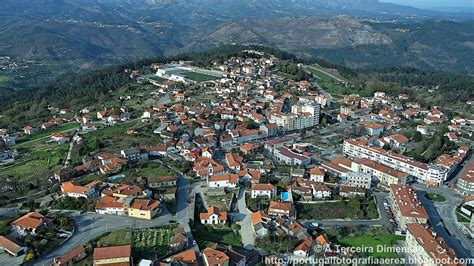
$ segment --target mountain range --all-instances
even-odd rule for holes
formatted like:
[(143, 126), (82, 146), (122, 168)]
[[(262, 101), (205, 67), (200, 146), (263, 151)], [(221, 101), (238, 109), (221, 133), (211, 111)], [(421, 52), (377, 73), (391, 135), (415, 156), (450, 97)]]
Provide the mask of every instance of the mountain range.
[(47, 64), (55, 64), (54, 74), (60, 73), (62, 69), (74, 70), (85, 69), (163, 54), (167, 55), (204, 50), (223, 44), (248, 43), (272, 46), (292, 52), (304, 57), (321, 58), (331, 62), (357, 68), (372, 68), (394, 66), (407, 66), (425, 69), (468, 73), (473, 75), (474, 24), (471, 13), (434, 11), (380, 2), (376, 0), (266, 0), (89, 0), (3, 0), (0, 10), (0, 55), (26, 60), (39, 60)]

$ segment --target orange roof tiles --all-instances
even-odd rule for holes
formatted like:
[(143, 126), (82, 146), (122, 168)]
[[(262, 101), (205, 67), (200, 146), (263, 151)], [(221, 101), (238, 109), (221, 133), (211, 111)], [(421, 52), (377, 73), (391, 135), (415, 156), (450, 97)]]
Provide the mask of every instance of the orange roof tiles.
[(27, 214), (12, 222), (13, 225), (23, 228), (27, 228), (36, 229), (40, 226), (45, 222), (44, 217), (43, 215), (38, 212), (31, 212)]
[(428, 215), (425, 209), (422, 205), (416, 194), (413, 186), (392, 184), (391, 186), (391, 190), (393, 197), (394, 202), (396, 203), (400, 211), (403, 216), (410, 217), (423, 218), (428, 219)]
[(102, 247), (94, 248), (93, 257), (94, 260), (101, 260), (117, 258), (124, 258), (131, 257), (131, 245), (122, 245), (124, 246), (120, 246)]
[(223, 252), (214, 249), (208, 248), (207, 248), (202, 251), (202, 252), (205, 257), (206, 260), (209, 265), (223, 265), (227, 262), (228, 262), (230, 258)]

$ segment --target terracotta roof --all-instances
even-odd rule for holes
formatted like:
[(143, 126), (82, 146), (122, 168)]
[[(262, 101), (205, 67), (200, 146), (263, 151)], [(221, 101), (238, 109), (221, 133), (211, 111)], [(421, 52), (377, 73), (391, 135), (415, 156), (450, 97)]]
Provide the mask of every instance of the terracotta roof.
[(203, 220), (207, 220), (210, 216), (214, 214), (218, 216), (218, 220), (222, 221), (226, 221), (227, 219), (227, 213), (225, 212), (220, 212), (218, 208), (214, 206), (210, 206), (207, 211), (206, 213), (200, 213), (200, 219)]
[(253, 185), (252, 183), (251, 189), (254, 190), (264, 190), (266, 191), (271, 190), (275, 190), (276, 188), (275, 186), (269, 183), (265, 184), (254, 183)]
[(408, 217), (423, 218), (428, 219), (428, 215), (425, 209), (422, 205), (416, 194), (414, 189), (412, 186), (392, 184), (391, 187), (391, 191), (393, 195), (393, 199), (399, 208), (402, 215)]
[(229, 261), (229, 257), (223, 252), (215, 250), (216, 249), (207, 248), (202, 251), (202, 252), (205, 257), (206, 260), (209, 265), (222, 265)]
[(314, 167), (316, 168), (311, 168), (309, 171), (310, 175), (317, 175), (324, 176), (324, 172), (318, 167)]
[(289, 202), (281, 202), (271, 201), (269, 205), (269, 209), (275, 209), (289, 211), (291, 210), (291, 203)]
[(174, 260), (175, 260), (178, 262), (185, 263), (183, 264), (190, 265), (197, 265), (197, 258), (194, 249), (190, 249), (185, 251), (184, 251), (177, 254), (173, 255)]
[(470, 160), (470, 161), (462, 170), (459, 174), (459, 178), (465, 181), (470, 183), (474, 183), (474, 160)]
[(15, 254), (21, 249), (21, 246), (17, 243), (9, 238), (4, 236), (0, 236), (0, 247), (2, 247), (6, 250), (12, 253), (16, 253)]
[(325, 234), (322, 234), (320, 235), (315, 239), (318, 245), (322, 246), (326, 244), (330, 244), (330, 242), (328, 238)]
[(442, 237), (436, 235), (434, 231), (426, 225), (416, 223), (407, 224), (407, 229), (414, 237), (418, 243), (425, 251), (431, 258), (443, 261), (443, 265), (464, 265), (455, 263), (456, 257), (455, 252), (447, 244)]
[(12, 224), (22, 228), (30, 228), (35, 229), (42, 225), (45, 221), (44, 220), (44, 216), (41, 214), (37, 212), (31, 212), (27, 214), (12, 222)]
[(118, 258), (124, 258), (131, 257), (131, 245), (122, 245), (124, 246), (120, 246), (102, 247), (94, 248), (93, 257), (94, 260), (100, 260)]
[(113, 208), (123, 208), (123, 203), (117, 202), (116, 201), (114, 197), (110, 196), (104, 196), (97, 200), (95, 209)]
[(59, 257), (54, 260), (58, 262), (61, 264), (65, 264), (73, 260), (74, 258), (83, 253), (86, 253), (85, 247), (81, 245), (76, 247), (70, 251)]
[(269, 220), (271, 218), (263, 212), (261, 211), (257, 211), (259, 212), (251, 213), (252, 224), (253, 223), (254, 225), (258, 223), (263, 222), (263, 219)]
[(311, 238), (307, 237), (300, 243), (295, 247), (294, 251), (300, 251), (309, 252), (311, 249), (313, 242)]
[(361, 164), (367, 167), (374, 169), (378, 171), (397, 178), (399, 179), (403, 178), (407, 176), (407, 174), (403, 172), (384, 165), (369, 159), (364, 158), (357, 161), (357, 163)]
[(61, 184), (61, 190), (65, 193), (70, 193), (85, 194), (88, 190), (88, 188), (84, 186), (81, 186), (74, 182), (65, 182)]
[(360, 123), (361, 125), (365, 127), (375, 129), (381, 128), (385, 127), (381, 124), (369, 121), (364, 121)]
[(157, 200), (141, 199), (134, 199), (132, 204), (131, 204), (130, 208), (135, 209), (150, 211), (154, 210), (154, 209), (158, 208), (161, 203), (161, 202)]

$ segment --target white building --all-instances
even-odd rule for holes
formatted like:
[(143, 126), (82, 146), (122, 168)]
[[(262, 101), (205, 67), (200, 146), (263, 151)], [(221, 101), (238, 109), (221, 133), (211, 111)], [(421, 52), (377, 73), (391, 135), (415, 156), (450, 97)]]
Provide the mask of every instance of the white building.
[(215, 225), (220, 224), (225, 224), (227, 221), (227, 213), (225, 212), (220, 212), (217, 207), (213, 206), (209, 207), (206, 213), (200, 213), (200, 218), (201, 224), (211, 224)]
[(371, 185), (371, 182), (372, 178), (370, 174), (354, 172), (349, 172), (346, 178), (345, 185), (352, 187), (358, 187), (366, 189), (370, 189)]
[(271, 184), (267, 184), (253, 183), (251, 189), (251, 198), (265, 197), (268, 198), (275, 198), (276, 196), (277, 190), (275, 186)]
[(368, 146), (365, 140), (355, 140), (352, 139), (344, 141), (343, 152), (347, 155), (354, 158), (367, 158), (408, 174), (415, 177), (418, 182), (431, 186), (439, 186), (447, 177), (448, 170), (442, 167), (435, 165), (429, 165), (415, 161), (403, 155), (391, 152), (388, 152), (381, 148), (373, 147)]
[(286, 163), (284, 164), (293, 165), (306, 165), (311, 163), (311, 158), (300, 154), (295, 153), (288, 149), (284, 147), (281, 147), (274, 150), (274, 156), (280, 161)]

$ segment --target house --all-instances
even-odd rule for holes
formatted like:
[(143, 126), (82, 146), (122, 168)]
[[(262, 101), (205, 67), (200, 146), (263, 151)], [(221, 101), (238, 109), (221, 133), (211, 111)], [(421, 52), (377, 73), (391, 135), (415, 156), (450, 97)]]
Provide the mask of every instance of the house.
[(293, 253), (296, 256), (304, 257), (308, 257), (312, 251), (314, 243), (312, 239), (309, 237), (307, 237), (302, 241), (294, 248)]
[(267, 137), (271, 137), (276, 136), (278, 135), (279, 131), (278, 125), (274, 123), (268, 123), (266, 124), (260, 125), (259, 130), (263, 131)]
[(111, 196), (104, 196), (97, 200), (95, 208), (96, 213), (101, 214), (122, 215), (126, 215), (124, 206), (123, 201), (116, 201), (115, 197)]
[(271, 221), (271, 217), (261, 211), (257, 211), (259, 212), (251, 213), (251, 217), (252, 223), (255, 233), (257, 237), (262, 237), (268, 234), (267, 222)]
[(200, 219), (202, 224), (214, 224), (212, 225), (225, 224), (227, 221), (227, 213), (225, 212), (220, 212), (217, 207), (213, 206), (212, 206), (210, 207), (209, 207), (206, 213), (200, 213)]
[(88, 161), (74, 167), (74, 171), (76, 171), (76, 176), (81, 176), (89, 174), (95, 172), (99, 170), (100, 162), (99, 160), (95, 159)]
[(181, 250), (187, 246), (188, 244), (188, 239), (184, 230), (182, 227), (178, 227), (174, 229), (174, 236), (171, 238), (170, 243), (170, 247), (175, 251)]
[(365, 195), (365, 189), (361, 188), (362, 187), (357, 187), (345, 186), (341, 185), (339, 189), (339, 195), (342, 197), (348, 198), (358, 196), (364, 197)]
[(77, 173), (75, 169), (65, 168), (61, 168), (61, 169), (55, 172), (54, 172), (53, 176), (57, 181), (61, 182), (69, 180), (76, 176), (76, 172)]
[(209, 188), (236, 188), (239, 179), (239, 175), (235, 174), (224, 174), (222, 175), (215, 175), (208, 177), (207, 183)]
[(261, 174), (259, 170), (244, 170), (239, 172), (238, 176), (244, 180), (250, 181), (252, 184), (255, 183), (259, 183), (261, 176)]
[(370, 136), (378, 137), (383, 132), (385, 128), (384, 125), (377, 123), (369, 121), (364, 121), (360, 123), (362, 127), (366, 130), (366, 133)]
[(321, 199), (331, 197), (332, 190), (326, 185), (324, 183), (320, 183), (318, 182), (316, 183), (311, 185), (313, 192), (313, 196), (317, 199)]
[(138, 198), (127, 198), (124, 203), (125, 210), (128, 214), (129, 217), (133, 217), (137, 218), (150, 220), (158, 214), (160, 213), (161, 209), (161, 202), (157, 200), (146, 199)]
[(325, 233), (321, 234), (315, 238), (315, 241), (318, 246), (322, 248), (322, 251), (327, 250), (331, 243), (329, 239)]
[(290, 216), (292, 208), (292, 204), (289, 202), (281, 202), (271, 201), (268, 208), (268, 215), (277, 216)]
[(164, 259), (165, 266), (166, 265), (182, 265), (193, 266), (197, 266), (198, 264), (197, 258), (195, 250), (191, 248), (191, 249), (186, 250), (173, 255), (169, 257)]
[(95, 194), (96, 190), (96, 186), (98, 182), (92, 182), (84, 186), (79, 185), (76, 183), (72, 181), (73, 182), (65, 182), (60, 185), (61, 190), (63, 195), (70, 197), (77, 198), (86, 198), (86, 199), (91, 197)]
[(243, 158), (236, 154), (232, 153), (226, 153), (225, 156), (226, 162), (229, 168), (234, 171), (239, 171), (241, 170)]
[(354, 172), (349, 172), (347, 175), (346, 179), (344, 182), (345, 185), (353, 187), (359, 187), (367, 189), (370, 189), (371, 185), (372, 177), (370, 174)]
[(246, 256), (234, 250), (232, 246), (226, 246), (219, 244), (215, 244), (211, 247), (215, 250), (223, 252), (223, 253), (229, 257), (229, 265), (232, 266), (245, 266), (246, 264)]
[(83, 124), (81, 128), (83, 130), (81, 131), (87, 132), (96, 131), (97, 129), (97, 128), (94, 124), (90, 123), (85, 123), (87, 124)]
[(317, 182), (324, 182), (324, 173), (320, 168), (316, 167), (315, 168), (311, 168), (309, 171), (309, 180)]
[(254, 153), (259, 147), (258, 145), (250, 143), (245, 143), (247, 144), (244, 144), (239, 148), (242, 153), (246, 155), (248, 155)]
[(24, 254), (28, 251), (28, 248), (21, 245), (8, 237), (4, 236), (0, 236), (0, 254), (4, 252), (9, 254), (12, 256), (16, 257), (20, 256)]
[(229, 263), (230, 259), (225, 253), (208, 247), (209, 248), (206, 248), (202, 251), (204, 260), (204, 265), (209, 266), (229, 266)]
[(129, 149), (121, 150), (121, 156), (127, 160), (127, 161), (132, 162), (143, 160), (143, 161), (148, 160), (148, 154), (146, 153), (142, 153), (140, 149), (138, 148), (131, 148)]
[(81, 245), (76, 247), (70, 251), (59, 257), (55, 258), (54, 259), (52, 265), (55, 266), (71, 266), (75, 263), (87, 257), (87, 253), (84, 247), (84, 246)]
[(177, 185), (177, 177), (175, 176), (153, 176), (155, 177), (151, 177), (147, 178), (148, 187), (153, 188), (160, 188), (173, 187)]
[(38, 129), (28, 125), (29, 126), (25, 126), (23, 129), (24, 134), (28, 135), (32, 135), (36, 133), (37, 131), (38, 133)]
[(405, 232), (408, 223), (426, 223), (428, 219), (428, 215), (425, 209), (420, 200), (417, 196), (413, 187), (408, 185), (399, 185), (393, 184), (390, 188), (390, 203), (392, 211), (394, 214), (395, 218), (398, 223), (400, 228)]
[(49, 221), (47, 218), (38, 212), (29, 212), (11, 223), (11, 225), (13, 229), (18, 235), (23, 236), (27, 235), (29, 231), (33, 236), (34, 235), (38, 232), (37, 231), (43, 228), (46, 228)]
[(399, 134), (395, 134), (382, 138), (389, 143), (390, 147), (398, 149), (402, 148), (401, 147), (409, 142), (409, 139), (403, 135)]
[(265, 197), (268, 198), (275, 198), (276, 196), (277, 190), (275, 186), (269, 183), (265, 184), (255, 183), (251, 185), (251, 198)]
[(118, 184), (113, 184), (112, 186), (102, 191), (101, 194), (102, 197), (107, 196), (111, 196), (119, 198), (125, 198), (133, 196), (141, 196), (146, 195), (146, 192), (140, 187), (136, 185), (123, 184), (117, 185)]
[(298, 154), (284, 147), (274, 149), (273, 155), (280, 161), (286, 164), (291, 165), (307, 165), (311, 163), (311, 158), (304, 155)]
[(98, 247), (94, 248), (93, 255), (93, 265), (110, 265), (110, 266), (114, 265), (129, 266), (133, 265), (133, 262), (131, 254), (131, 245), (124, 245), (122, 246)]

